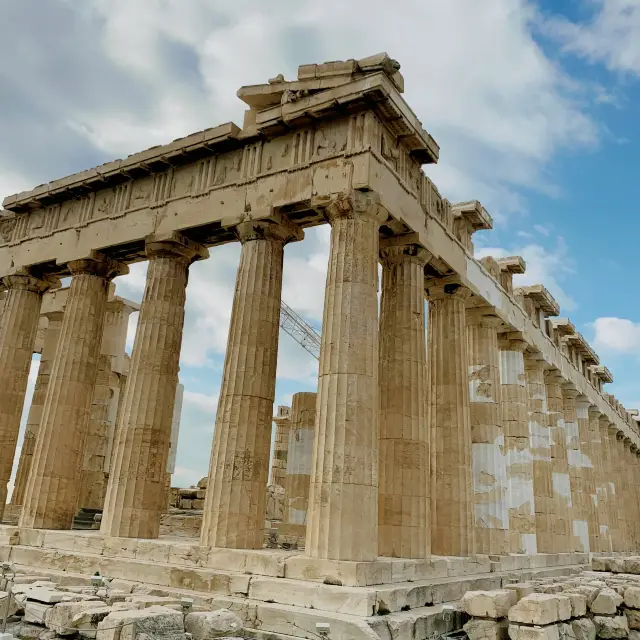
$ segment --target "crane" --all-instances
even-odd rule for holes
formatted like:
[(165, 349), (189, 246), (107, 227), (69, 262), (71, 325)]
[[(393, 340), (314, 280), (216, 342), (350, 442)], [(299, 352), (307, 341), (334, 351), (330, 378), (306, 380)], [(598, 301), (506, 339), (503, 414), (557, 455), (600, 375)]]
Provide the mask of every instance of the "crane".
[(319, 361), (321, 339), (320, 334), (308, 323), (290, 307), (283, 301), (281, 301), (280, 327), (314, 357)]

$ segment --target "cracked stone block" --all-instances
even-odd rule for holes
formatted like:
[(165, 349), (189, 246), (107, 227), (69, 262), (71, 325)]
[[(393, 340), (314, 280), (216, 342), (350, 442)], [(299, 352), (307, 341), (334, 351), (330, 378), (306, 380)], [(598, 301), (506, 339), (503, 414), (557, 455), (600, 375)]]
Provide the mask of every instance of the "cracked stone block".
[(570, 622), (574, 640), (596, 640), (596, 627), (592, 620), (588, 618), (578, 618)]
[(95, 618), (95, 629), (97, 629), (97, 624), (111, 612), (111, 609), (100, 602), (73, 602), (56, 604), (48, 614), (45, 623), (47, 628), (54, 631), (61, 636), (68, 636), (78, 634), (78, 623), (83, 622), (83, 623), (90, 622)]
[(517, 599), (518, 601), (522, 598), (534, 592), (535, 585), (531, 583), (512, 583), (514, 584), (505, 585), (504, 588), (506, 590), (513, 590), (516, 594)]
[(497, 590), (493, 591), (468, 591), (464, 596), (462, 600), (462, 605), (465, 611), (470, 615), (476, 617), (487, 617), (496, 619), (506, 617), (510, 609), (516, 602), (516, 595), (514, 591), (504, 590)]
[(567, 592), (564, 594), (569, 598), (571, 607), (571, 618), (578, 618), (586, 615), (587, 607), (587, 599), (585, 595), (579, 593)]
[(624, 638), (628, 637), (629, 629), (627, 619), (625, 616), (594, 616), (593, 621), (596, 627), (597, 637), (606, 639), (619, 638)]
[(632, 609), (626, 609), (624, 612), (628, 622), (629, 628), (636, 630), (640, 630), (640, 610)]
[[(193, 640), (208, 640), (211, 638), (219, 638), (227, 636), (233, 633), (241, 631), (243, 624), (241, 619), (226, 608), (211, 612), (198, 612), (187, 614), (185, 621), (185, 631), (192, 634)], [(497, 637), (486, 640), (503, 640)]]
[(625, 571), (626, 573), (638, 575), (640, 574), (640, 557), (636, 556), (632, 556), (634, 557), (624, 558)]
[(617, 609), (623, 602), (623, 597), (614, 590), (608, 587), (601, 590), (598, 595), (593, 601), (590, 606), (590, 610), (595, 614), (599, 614), (612, 615), (616, 613)]
[(96, 640), (139, 640), (144, 633), (155, 640), (185, 640), (183, 617), (181, 613), (161, 606), (152, 606), (141, 610), (125, 611), (113, 611), (98, 624)]
[(557, 624), (552, 624), (545, 626), (528, 626), (513, 624), (509, 624), (508, 630), (509, 636), (511, 640), (560, 640), (560, 636), (559, 629)]
[(568, 597), (555, 594), (534, 593), (523, 598), (514, 606), (509, 611), (508, 616), (510, 622), (529, 624), (542, 625), (553, 623), (570, 617), (571, 609), (570, 601)]
[(640, 609), (640, 587), (628, 586), (624, 593), (624, 604), (628, 607), (636, 609)]

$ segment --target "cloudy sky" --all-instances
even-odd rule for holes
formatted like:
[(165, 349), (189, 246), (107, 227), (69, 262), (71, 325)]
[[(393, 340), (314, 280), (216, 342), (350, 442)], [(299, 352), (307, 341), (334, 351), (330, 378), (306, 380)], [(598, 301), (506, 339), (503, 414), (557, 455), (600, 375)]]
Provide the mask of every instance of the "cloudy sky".
[[(476, 235), (478, 255), (523, 255), (529, 268), (521, 283), (545, 283), (617, 378), (610, 389), (629, 408), (640, 407), (637, 372), (640, 361), (640, 306), (635, 286), (640, 154), (640, 2), (636, 0), (481, 0), (272, 0), (0, 0), (0, 181), (0, 197), (229, 120), (242, 124), (243, 104), (234, 96), (241, 85), (261, 83), (281, 72), (292, 80), (298, 64), (363, 57), (385, 50), (401, 63), (406, 85), (406, 98), (441, 147), (441, 163), (427, 172), (450, 200), (480, 199), (494, 217), (496, 229)], [(207, 472), (239, 247), (234, 245), (214, 249), (209, 260), (192, 266), (180, 376), (186, 389), (175, 486), (188, 486)], [(286, 249), (283, 299), (320, 330), (329, 230), (324, 227), (308, 231), (306, 240)], [(281, 337), (276, 404), (287, 404), (293, 392), (315, 389), (316, 361), (286, 335)], [(117, 280), (119, 294), (139, 301), (144, 287), (145, 265), (134, 265), (131, 275)]]

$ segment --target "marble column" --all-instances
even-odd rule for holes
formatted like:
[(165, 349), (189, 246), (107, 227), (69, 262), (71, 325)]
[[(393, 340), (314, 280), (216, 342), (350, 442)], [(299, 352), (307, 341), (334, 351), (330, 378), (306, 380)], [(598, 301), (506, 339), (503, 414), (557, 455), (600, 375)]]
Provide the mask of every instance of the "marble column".
[(638, 551), (636, 534), (639, 520), (638, 511), (638, 489), (635, 483), (634, 467), (636, 446), (630, 439), (625, 437), (624, 442), (624, 454), (625, 456), (624, 469), (626, 473), (626, 480), (625, 484), (626, 494), (625, 504), (628, 511), (627, 525), (628, 527), (628, 546), (630, 551)]
[(7, 495), (7, 485), (11, 475), (19, 432), (21, 419), (40, 314), (43, 293), (49, 288), (50, 284), (38, 278), (23, 274), (4, 277), (3, 283), (7, 290), (5, 295), (3, 312), (0, 321), (0, 522), (3, 516)]
[(537, 554), (536, 514), (532, 444), (528, 406), (528, 397), (524, 356), (527, 344), (524, 340), (510, 337), (506, 334), (499, 342), (500, 350), (500, 378), (502, 394), (502, 420), (505, 438), (505, 450), (508, 497), (510, 544), (509, 549), (512, 553), (525, 554)]
[(238, 225), (237, 232), (242, 243), (216, 422), (201, 534), (201, 545), (206, 546), (237, 548), (261, 548), (263, 544), (268, 473), (276, 373), (284, 246), (287, 242), (303, 237), (299, 229), (283, 218), (279, 222), (248, 221)]
[(549, 371), (545, 376), (547, 400), (547, 417), (551, 440), (552, 478), (552, 519), (553, 553), (573, 551), (572, 541), (571, 486), (567, 454), (567, 441), (565, 428), (563, 399), (561, 386), (564, 381), (559, 372)]
[(502, 323), (491, 308), (467, 309), (466, 323), (468, 355), (468, 382), (469, 386), (472, 454), (474, 529), (475, 554), (507, 554), (509, 550), (509, 514), (505, 442), (501, 412), (501, 396), (498, 341), (498, 329)]
[(536, 537), (537, 551), (541, 553), (553, 553), (555, 548), (554, 525), (554, 512), (555, 504), (552, 480), (553, 471), (551, 429), (548, 424), (548, 411), (545, 380), (545, 372), (548, 366), (540, 353), (528, 353), (525, 358), (525, 371), (528, 400), (527, 404), (528, 422), (531, 446), (534, 498)]
[(146, 240), (146, 254), (149, 261), (145, 290), (141, 306), (127, 383), (121, 411), (120, 421), (117, 426), (112, 468), (109, 475), (101, 532), (111, 537), (158, 538), (160, 521), (166, 502), (165, 486), (183, 333), (187, 282), (189, 267), (194, 260), (209, 257), (206, 249), (177, 234), (166, 237), (151, 237)]
[(612, 438), (615, 442), (615, 434), (610, 433), (611, 424), (608, 418), (603, 413), (599, 420), (601, 443), (603, 473), (605, 477), (606, 499), (606, 513), (609, 524), (608, 531), (611, 551), (617, 551), (618, 543), (618, 524), (616, 508), (616, 486), (613, 465), (613, 447)]
[(600, 552), (611, 552), (610, 523), (608, 508), (608, 487), (609, 479), (607, 470), (606, 451), (602, 436), (600, 411), (594, 406), (590, 404), (588, 411), (591, 455), (593, 467), (593, 479), (595, 491), (594, 505), (596, 536), (592, 550)]
[(97, 377), (92, 401), (90, 425), (85, 447), (80, 496), (78, 508), (103, 510), (110, 467), (110, 458), (114, 443), (117, 411), (119, 402), (120, 384), (120, 377), (127, 336), (129, 315), (140, 308), (138, 304), (115, 298), (108, 301), (102, 340)]
[(284, 487), (284, 482), (286, 474), (289, 439), (291, 424), (291, 414), (284, 416), (275, 416), (273, 420), (276, 425), (276, 429), (274, 443), (273, 458), (272, 462), (270, 484)]
[(380, 393), (380, 422), (378, 512), (378, 552), (381, 557), (425, 558), (430, 555), (429, 500), (429, 439), (427, 417), (427, 384), (424, 285), (424, 267), (432, 255), (423, 248), (414, 244), (385, 244), (381, 250), (382, 274), (382, 288), (379, 331), (380, 343), (379, 375)]
[[(634, 482), (633, 486), (637, 491), (637, 487), (640, 487), (640, 448), (636, 448), (634, 455)], [(636, 541), (635, 551), (640, 550), (640, 512), (638, 517), (636, 521)], [(640, 511), (640, 504), (636, 504), (638, 511)]]
[[(585, 539), (583, 524), (579, 537), (583, 542), (583, 550), (588, 551), (596, 551), (599, 545), (598, 539), (599, 535), (597, 517), (597, 497), (595, 475), (595, 460), (592, 442), (593, 438), (589, 414), (590, 402), (585, 396), (579, 396), (576, 400), (576, 411), (579, 441), (579, 454), (574, 462), (571, 458), (571, 450), (569, 456), (570, 467), (575, 462), (579, 469), (577, 489), (580, 493), (580, 517), (587, 524), (587, 534)], [(578, 532), (574, 531), (574, 537)], [(586, 550), (584, 543), (586, 539)]]
[(428, 283), (427, 295), (429, 306), (427, 347), (428, 353), (429, 410), (428, 414), (431, 438), (431, 486), (432, 554), (448, 556), (469, 556), (475, 554), (472, 479), (472, 449), (468, 373), (468, 358), (465, 303), (471, 292), (458, 282), (444, 280)]
[(291, 411), (291, 420), (288, 432), (288, 454), (283, 485), (285, 498), (284, 517), (282, 524), (278, 530), (280, 534), (294, 538), (296, 542), (304, 543), (305, 538), (312, 467), (313, 447), (315, 436), (316, 406), (317, 394), (310, 392), (301, 392), (293, 395)]
[(28, 416), (11, 502), (12, 505), (23, 505), (27, 482), (31, 467), (38, 430), (40, 425), (52, 367), (62, 324), (63, 312), (56, 311), (45, 314), (48, 322), (46, 329), (39, 367), (31, 405)]
[(616, 537), (614, 551), (627, 551), (626, 530), (626, 516), (627, 514), (624, 502), (624, 479), (621, 471), (623, 463), (623, 459), (622, 455), (623, 449), (622, 440), (624, 436), (613, 423), (609, 423), (609, 436), (611, 469), (611, 473), (615, 488), (613, 504), (613, 512), (615, 513), (616, 525), (615, 533)]
[(379, 337), (377, 288), (378, 283), (379, 227), (388, 217), (387, 211), (380, 206), (377, 194), (370, 192), (355, 192), (333, 200), (325, 210), (331, 226), (331, 245), (326, 283), (320, 360), (316, 427), (305, 554), (316, 558), (337, 560), (370, 561), (378, 557), (378, 531), (379, 395), (378, 385)]
[(98, 367), (105, 312), (109, 291), (109, 283), (114, 277), (129, 272), (127, 267), (95, 252), (90, 257), (68, 263), (72, 279), (56, 352), (52, 368), (20, 521), (20, 527), (43, 529), (70, 529), (76, 512), (79, 495), (83, 453), (89, 425), (91, 405)]

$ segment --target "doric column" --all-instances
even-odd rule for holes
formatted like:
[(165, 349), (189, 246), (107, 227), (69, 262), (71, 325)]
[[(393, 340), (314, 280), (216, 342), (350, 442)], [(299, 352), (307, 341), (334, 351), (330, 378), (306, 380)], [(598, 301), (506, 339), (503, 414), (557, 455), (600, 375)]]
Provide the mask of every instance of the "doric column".
[(293, 395), (290, 422), (287, 463), (283, 485), (285, 496), (285, 503), (283, 525), (279, 530), (282, 534), (295, 537), (303, 543), (305, 539), (309, 496), (312, 469), (313, 447), (315, 436), (315, 428), (317, 393), (301, 392)]
[(98, 253), (94, 253), (90, 257), (68, 263), (72, 279), (56, 352), (53, 364), (21, 517), (19, 526), (40, 529), (70, 529), (76, 510), (79, 496), (83, 453), (89, 425), (91, 403), (95, 384), (110, 280), (116, 276), (128, 272), (128, 268)]
[(116, 429), (116, 442), (108, 484), (101, 530), (106, 535), (116, 537), (157, 538), (159, 533), (160, 518), (165, 506), (165, 484), (178, 377), (180, 353), (182, 343), (188, 270), (194, 260), (208, 257), (207, 250), (176, 233), (166, 238), (149, 237), (146, 243), (146, 254), (149, 261), (145, 290), (141, 306), (128, 379), (119, 423)]
[(285, 415), (277, 415), (272, 419), (276, 426), (273, 451), (273, 458), (271, 468), (271, 473), (270, 484), (284, 487), (284, 481), (286, 473), (289, 439), (289, 434), (291, 426), (291, 413)]
[(635, 455), (636, 445), (626, 436), (623, 442), (624, 446), (624, 457), (625, 455), (624, 469), (626, 477), (625, 488), (626, 492), (625, 503), (628, 512), (627, 524), (628, 530), (629, 551), (637, 551), (637, 545), (636, 532), (638, 525), (638, 502), (637, 487), (635, 483), (634, 465), (636, 456)]
[(10, 479), (17, 442), (36, 335), (38, 326), (43, 293), (50, 287), (50, 283), (28, 275), (12, 275), (4, 278), (3, 282), (6, 289), (3, 312), (0, 318), (0, 522), (3, 516), (7, 495), (7, 484)]
[(428, 350), (429, 422), (432, 440), (431, 451), (431, 485), (432, 553), (447, 556), (468, 556), (474, 554), (474, 533), (472, 475), (472, 445), (469, 400), (468, 365), (465, 303), (471, 292), (458, 282), (444, 280), (428, 283), (427, 294), (429, 309), (427, 346)]
[(236, 228), (243, 246), (238, 271), (213, 443), (201, 536), (201, 545), (234, 548), (262, 548), (263, 542), (272, 418), (276, 372), (284, 245), (291, 240), (302, 238), (299, 229), (282, 217), (281, 222), (251, 221), (242, 223)]
[(380, 429), (378, 519), (378, 551), (380, 556), (413, 558), (426, 558), (430, 553), (429, 502), (429, 440), (427, 418), (427, 383), (424, 299), (424, 266), (432, 256), (424, 248), (413, 244), (384, 245), (381, 250), (382, 272), (382, 289), (380, 319), (380, 359), (379, 370), (380, 392)]
[(312, 557), (339, 560), (368, 561), (378, 557), (378, 534), (379, 392), (378, 387), (379, 337), (377, 287), (378, 281), (379, 228), (389, 215), (381, 206), (376, 193), (354, 192), (331, 202), (325, 211), (331, 225), (331, 245), (325, 293), (319, 373), (317, 414), (306, 545), (306, 554)]
[(552, 536), (554, 547), (552, 553), (572, 551), (571, 487), (568, 462), (562, 391), (561, 385), (564, 381), (559, 372), (549, 371), (545, 376), (547, 399), (547, 417), (551, 440), (552, 478)]
[[(595, 476), (595, 463), (592, 445), (593, 436), (589, 414), (590, 401), (584, 396), (578, 396), (575, 402), (579, 443), (577, 453), (573, 453), (569, 450), (569, 462), (572, 469), (577, 467), (575, 490), (572, 480), (572, 490), (574, 495), (579, 494), (580, 499), (579, 508), (579, 514), (574, 514), (574, 537), (577, 536), (582, 542), (582, 551), (597, 551), (598, 546), (597, 499)], [(584, 523), (579, 526), (579, 531), (575, 531), (575, 523), (577, 519), (586, 524), (586, 536)]]
[(553, 471), (551, 430), (548, 424), (548, 412), (545, 379), (545, 372), (548, 367), (541, 353), (527, 353), (525, 359), (525, 371), (528, 400), (527, 406), (532, 462), (537, 552), (542, 553), (552, 553), (556, 547), (554, 535), (555, 523), (554, 512), (555, 504), (552, 480)]
[(601, 439), (602, 463), (603, 472), (605, 475), (606, 499), (605, 503), (607, 516), (609, 523), (608, 532), (611, 551), (618, 551), (618, 521), (616, 507), (616, 479), (614, 473), (613, 461), (614, 453), (615, 432), (611, 433), (611, 424), (608, 418), (603, 414), (599, 420)]
[(32, 461), (38, 430), (40, 425), (52, 367), (62, 324), (63, 312), (55, 311), (45, 314), (48, 321), (31, 406), (29, 412), (11, 501), (11, 505), (22, 505)]
[[(640, 448), (636, 448), (634, 455), (634, 478), (635, 478), (633, 486), (636, 491), (640, 484)], [(640, 513), (635, 523), (636, 542), (635, 551), (637, 551), (640, 547)], [(636, 503), (636, 507), (638, 510), (640, 512), (640, 505)]]
[(535, 499), (532, 446), (529, 419), (524, 354), (528, 344), (523, 340), (505, 333), (503, 339), (499, 340), (500, 352), (500, 375), (502, 395), (502, 420), (505, 437), (505, 449), (508, 496), (510, 540), (510, 552), (522, 554), (536, 554), (537, 548)]
[(589, 427), (591, 442), (591, 455), (593, 467), (593, 480), (595, 489), (594, 508), (596, 534), (595, 545), (592, 549), (599, 552), (611, 552), (610, 522), (608, 508), (608, 488), (609, 480), (607, 468), (606, 449), (602, 436), (600, 411), (591, 404), (588, 409)]
[(471, 429), (474, 524), (474, 553), (485, 554), (507, 554), (509, 550), (509, 520), (507, 474), (505, 452), (505, 441), (501, 416), (500, 364), (497, 332), (502, 323), (492, 308), (475, 308), (467, 310), (466, 324), (468, 355), (468, 375)]
[(119, 400), (121, 365), (125, 351), (129, 315), (140, 308), (138, 304), (118, 298), (108, 300), (97, 375), (92, 401), (90, 425), (84, 452), (84, 459), (82, 471), (81, 490), (78, 507), (88, 509), (103, 509), (106, 495), (110, 458), (115, 435), (116, 417)]
[(611, 469), (612, 476), (615, 488), (613, 510), (615, 514), (616, 522), (616, 527), (615, 531), (616, 537), (614, 551), (627, 551), (626, 526), (627, 511), (623, 496), (625, 495), (624, 484), (625, 480), (622, 473), (623, 459), (623, 446), (622, 442), (624, 435), (614, 424), (609, 423), (609, 434)]

